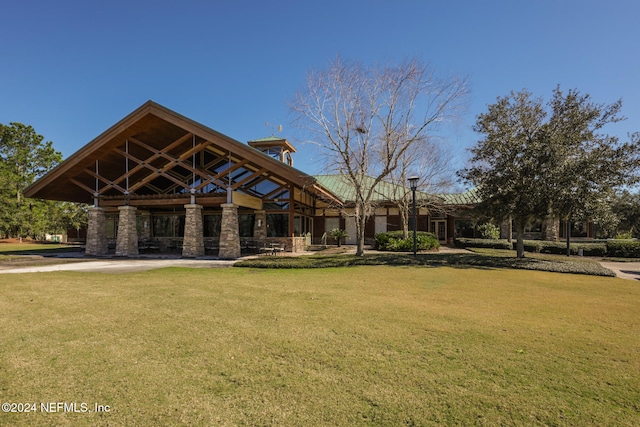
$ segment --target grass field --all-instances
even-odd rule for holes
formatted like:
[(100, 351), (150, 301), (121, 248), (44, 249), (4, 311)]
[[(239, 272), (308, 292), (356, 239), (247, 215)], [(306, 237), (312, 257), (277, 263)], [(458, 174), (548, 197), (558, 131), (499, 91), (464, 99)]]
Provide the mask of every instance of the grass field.
[[(304, 270), (238, 269), (166, 269), (133, 274), (64, 273), (0, 276), (0, 402), (37, 403), (37, 413), (0, 413), (0, 425), (22, 426), (279, 425), (488, 425), (631, 426), (640, 425), (640, 286), (634, 281), (591, 276), (488, 268), (390, 266), (368, 266)], [(43, 413), (41, 403), (65, 403), (76, 412)], [(83, 413), (84, 407), (92, 411), (97, 403), (110, 411)]]

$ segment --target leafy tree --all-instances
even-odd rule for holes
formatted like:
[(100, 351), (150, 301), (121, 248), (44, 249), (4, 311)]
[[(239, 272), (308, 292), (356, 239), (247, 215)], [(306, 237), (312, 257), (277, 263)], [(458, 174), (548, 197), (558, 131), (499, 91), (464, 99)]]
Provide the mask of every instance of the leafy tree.
[(1, 231), (7, 236), (17, 236), (22, 237), (32, 233), (37, 228), (36, 224), (46, 221), (48, 217), (40, 218), (40, 207), (43, 202), (24, 199), (23, 195), (24, 189), (63, 160), (60, 152), (54, 150), (52, 141), (43, 142), (44, 138), (35, 132), (33, 127), (17, 123), (12, 123), (8, 125), (0, 125), (0, 203), (3, 207), (0, 211)]
[(323, 70), (312, 71), (308, 75), (306, 88), (297, 94), (291, 104), (297, 123), (311, 134), (311, 141), (319, 147), (325, 156), (325, 171), (342, 175), (355, 194), (353, 213), (356, 227), (357, 255), (364, 254), (364, 236), (366, 220), (373, 214), (375, 206), (375, 195), (378, 185), (397, 169), (405, 155), (415, 148), (428, 150), (428, 136), (434, 132), (442, 122), (457, 116), (458, 110), (467, 92), (465, 81), (456, 77), (438, 78), (432, 69), (415, 59), (396, 65), (387, 65), (366, 67), (356, 62), (346, 62), (338, 58)]
[(546, 108), (541, 98), (534, 98), (527, 90), (500, 98), (488, 108), (488, 112), (478, 115), (474, 130), (484, 136), (471, 151), (473, 155), (469, 167), (457, 173), (467, 182), (476, 185), (482, 199), (481, 208), (497, 220), (512, 218), (517, 241), (517, 257), (524, 257), (524, 228), (535, 218), (553, 217), (568, 220), (590, 220), (612, 221), (610, 203), (616, 188), (637, 181), (640, 155), (640, 136), (633, 134), (629, 143), (620, 143), (617, 138), (600, 133), (604, 125), (620, 121), (621, 101), (608, 105), (593, 104), (589, 95), (582, 95), (574, 89), (564, 94), (558, 86)]
[[(617, 193), (612, 204), (613, 211), (619, 221), (618, 227), (615, 231), (619, 234), (627, 234), (633, 237), (637, 237), (640, 236), (640, 192), (633, 193), (626, 189)], [(614, 235), (614, 233), (610, 231), (609, 235)]]

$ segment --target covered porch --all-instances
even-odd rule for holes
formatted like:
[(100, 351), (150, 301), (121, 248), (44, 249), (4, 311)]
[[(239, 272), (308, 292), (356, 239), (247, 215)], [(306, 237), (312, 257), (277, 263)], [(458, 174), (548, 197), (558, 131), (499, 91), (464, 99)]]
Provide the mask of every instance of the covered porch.
[[(82, 148), (26, 190), (27, 197), (80, 202), (90, 205), (85, 254), (93, 256), (136, 256), (142, 253), (178, 253), (185, 257), (216, 256), (223, 259), (231, 259), (279, 243), (285, 251), (299, 251), (311, 239), (314, 209), (319, 198), (332, 197), (312, 177), (292, 167), (290, 153), (293, 149), (287, 141), (273, 137), (262, 140), (255, 147), (239, 142), (150, 101), (149, 101)], [(289, 156), (281, 155), (284, 149)]]

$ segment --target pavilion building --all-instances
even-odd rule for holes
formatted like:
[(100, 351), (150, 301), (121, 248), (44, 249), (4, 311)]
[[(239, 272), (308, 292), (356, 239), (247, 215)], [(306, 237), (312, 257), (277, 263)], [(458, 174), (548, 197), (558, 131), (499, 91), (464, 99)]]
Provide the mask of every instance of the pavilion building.
[[(153, 102), (148, 101), (83, 147), (25, 190), (25, 197), (84, 203), (90, 205), (85, 254), (92, 256), (112, 255), (130, 257), (148, 251), (178, 253), (185, 257), (217, 256), (223, 259), (239, 258), (242, 254), (277, 244), (286, 251), (299, 252), (314, 243), (322, 243), (332, 228), (343, 228), (349, 235), (348, 243), (355, 243), (355, 220), (350, 215), (353, 203), (352, 190), (340, 175), (312, 176), (293, 167), (294, 148), (287, 140), (273, 136), (242, 143)], [(468, 234), (473, 224), (465, 211), (477, 202), (473, 191), (456, 195), (440, 196), (448, 209), (441, 211), (419, 209), (417, 222), (419, 230), (434, 232), (443, 243), (452, 243), (454, 236)], [(392, 195), (399, 189), (406, 192), (407, 188), (384, 182), (377, 193), (376, 209), (365, 230), (366, 242), (371, 243), (375, 234), (402, 228), (400, 213)], [(418, 192), (419, 198), (434, 197)]]

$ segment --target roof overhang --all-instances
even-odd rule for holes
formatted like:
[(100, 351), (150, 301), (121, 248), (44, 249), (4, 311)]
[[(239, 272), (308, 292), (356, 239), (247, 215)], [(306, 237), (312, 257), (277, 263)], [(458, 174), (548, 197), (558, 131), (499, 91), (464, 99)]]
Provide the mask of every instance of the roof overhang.
[[(25, 197), (76, 202), (92, 204), (97, 193), (106, 200), (129, 196), (129, 188), (138, 188), (150, 185), (148, 175), (152, 173), (165, 179), (179, 181), (169, 173), (173, 164), (183, 167), (185, 175), (202, 173), (201, 165), (190, 164), (197, 153), (207, 151), (209, 156), (216, 155), (222, 158), (232, 158), (258, 180), (266, 176), (286, 185), (292, 185), (302, 188), (314, 189), (315, 179), (307, 174), (277, 160), (249, 146), (179, 114), (152, 101), (148, 101), (73, 154), (54, 169), (42, 177), (25, 190)], [(144, 196), (131, 194), (131, 201), (142, 205)], [(223, 181), (224, 175), (222, 171), (216, 176), (208, 176), (216, 182)], [(257, 206), (258, 202), (247, 199), (244, 203)]]

